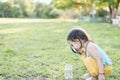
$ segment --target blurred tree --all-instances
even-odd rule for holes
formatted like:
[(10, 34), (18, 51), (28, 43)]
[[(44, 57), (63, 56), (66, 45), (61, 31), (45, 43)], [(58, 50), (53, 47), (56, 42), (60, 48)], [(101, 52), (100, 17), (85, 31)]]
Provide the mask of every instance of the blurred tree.
[(1, 13), (0, 17), (21, 17), (22, 15), (21, 11), (20, 10), (19, 6), (11, 6), (11, 4), (6, 2), (4, 3), (0, 3), (0, 15)]
[(42, 8), (40, 8), (44, 5), (40, 3), (36, 3), (36, 7), (34, 11), (37, 17), (41, 17), (42, 12)]
[(18, 5), (20, 8), (23, 15), (24, 16), (28, 16), (26, 11), (26, 7), (24, 3), (24, 0), (13, 0), (12, 4), (13, 3), (15, 4), (13, 5)]
[(58, 9), (63, 9), (64, 10), (69, 9), (75, 7), (73, 8), (78, 8), (79, 10), (80, 6), (86, 9), (87, 9), (88, 6), (88, 9), (91, 5), (91, 1), (90, 3), (91, 0), (53, 0), (52, 5), (53, 3), (53, 7), (54, 6)]
[[(95, 0), (53, 0), (53, 1), (52, 3), (55, 8), (57, 8), (57, 9), (63, 9), (63, 10), (70, 9), (70, 8), (73, 8), (80, 11), (81, 9), (82, 13), (85, 13), (81, 15), (89, 15), (89, 12), (95, 11), (93, 9), (95, 9), (95, 8), (93, 8), (93, 5)], [(95, 6), (94, 7), (95, 7)]]
[(32, 2), (29, 0), (9, 0), (6, 2), (1, 2), (0, 5), (0, 16), (3, 17), (32, 17), (47, 18), (54, 18), (58, 17), (58, 15), (52, 6), (50, 5), (40, 3), (36, 3)]
[(109, 8), (110, 19), (111, 18), (116, 18), (117, 14), (118, 14), (118, 10), (120, 2), (120, 0), (100, 0), (100, 4), (102, 4), (107, 3)]
[(90, 13), (94, 13), (95, 6), (94, 5), (94, 4), (98, 5), (99, 3), (99, 5), (104, 4), (105, 7), (107, 2), (109, 9), (110, 13), (109, 11), (110, 15), (110, 18), (115, 18), (118, 12), (118, 8), (120, 3), (120, 0), (53, 0), (53, 5), (58, 9), (63, 9), (64, 10), (69, 9), (75, 7), (73, 8), (78, 8), (82, 7), (86, 13), (88, 8), (89, 10), (93, 11)]
[(11, 6), (10, 5), (9, 3), (0, 3), (0, 9), (1, 17), (9, 17), (10, 11)]
[(106, 17), (108, 13), (108, 11), (102, 8), (100, 8), (96, 11), (96, 13), (97, 11), (96, 16), (101, 17)]
[(42, 18), (55, 18), (59, 16), (54, 10), (52, 6), (51, 5), (39, 4), (41, 3), (37, 4), (35, 11), (36, 12), (36, 16)]
[(34, 17), (35, 16), (34, 12), (35, 8), (35, 4), (31, 2), (28, 0), (14, 0), (14, 4), (18, 4), (20, 7), (23, 14), (23, 16), (28, 17)]
[(20, 7), (17, 7), (15, 6), (11, 8), (10, 13), (10, 17), (18, 18), (19, 17), (23, 17), (22, 14)]
[(54, 6), (58, 9), (64, 9), (62, 10), (68, 9), (72, 7), (73, 7), (73, 5), (72, 0), (53, 0), (53, 2), (52, 2)]

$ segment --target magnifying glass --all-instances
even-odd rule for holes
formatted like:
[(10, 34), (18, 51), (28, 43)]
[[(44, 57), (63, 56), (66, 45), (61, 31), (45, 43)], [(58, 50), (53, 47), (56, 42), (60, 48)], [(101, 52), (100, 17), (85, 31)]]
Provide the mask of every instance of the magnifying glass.
[(71, 45), (70, 46), (71, 49), (75, 54), (79, 52)]

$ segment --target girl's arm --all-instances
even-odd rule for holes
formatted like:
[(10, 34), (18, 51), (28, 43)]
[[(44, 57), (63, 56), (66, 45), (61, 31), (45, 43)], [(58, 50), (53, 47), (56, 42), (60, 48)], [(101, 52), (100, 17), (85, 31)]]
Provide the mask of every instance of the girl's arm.
[(100, 55), (96, 47), (93, 43), (89, 43), (88, 48), (87, 46), (87, 50), (90, 54), (92, 56), (96, 59), (98, 65), (99, 73), (104, 73), (104, 67), (101, 56)]

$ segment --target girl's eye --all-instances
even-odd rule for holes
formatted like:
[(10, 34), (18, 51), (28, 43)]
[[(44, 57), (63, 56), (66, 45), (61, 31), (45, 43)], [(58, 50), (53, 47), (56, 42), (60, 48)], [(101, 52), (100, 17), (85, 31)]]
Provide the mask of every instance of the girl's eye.
[(73, 47), (73, 45), (71, 44), (69, 45)]

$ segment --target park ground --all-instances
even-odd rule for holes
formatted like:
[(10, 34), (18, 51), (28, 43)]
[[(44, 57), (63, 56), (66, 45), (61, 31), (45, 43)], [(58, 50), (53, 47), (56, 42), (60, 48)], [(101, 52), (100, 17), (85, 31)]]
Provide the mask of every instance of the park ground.
[(69, 64), (73, 65), (74, 80), (81, 80), (80, 77), (83, 74), (87, 71), (81, 60), (81, 56), (73, 54), (71, 50), (69, 49), (69, 45), (66, 40), (67, 35), (70, 29), (73, 28), (82, 28), (86, 30), (86, 31), (95, 43), (102, 47), (109, 56), (111, 58), (113, 65), (113, 70), (112, 74), (108, 77), (107, 76), (108, 80), (119, 80), (120, 78), (120, 64), (119, 66), (120, 60), (120, 27), (116, 25), (114, 25), (107, 23), (100, 23), (82, 22), (70, 20), (56, 20), (46, 19), (48, 20), (40, 19), (16, 19), (2, 18), (4, 19), (0, 19), (0, 80), (28, 80), (37, 80), (45, 78), (47, 80), (65, 80), (64, 77), (64, 68), (66, 64)]

